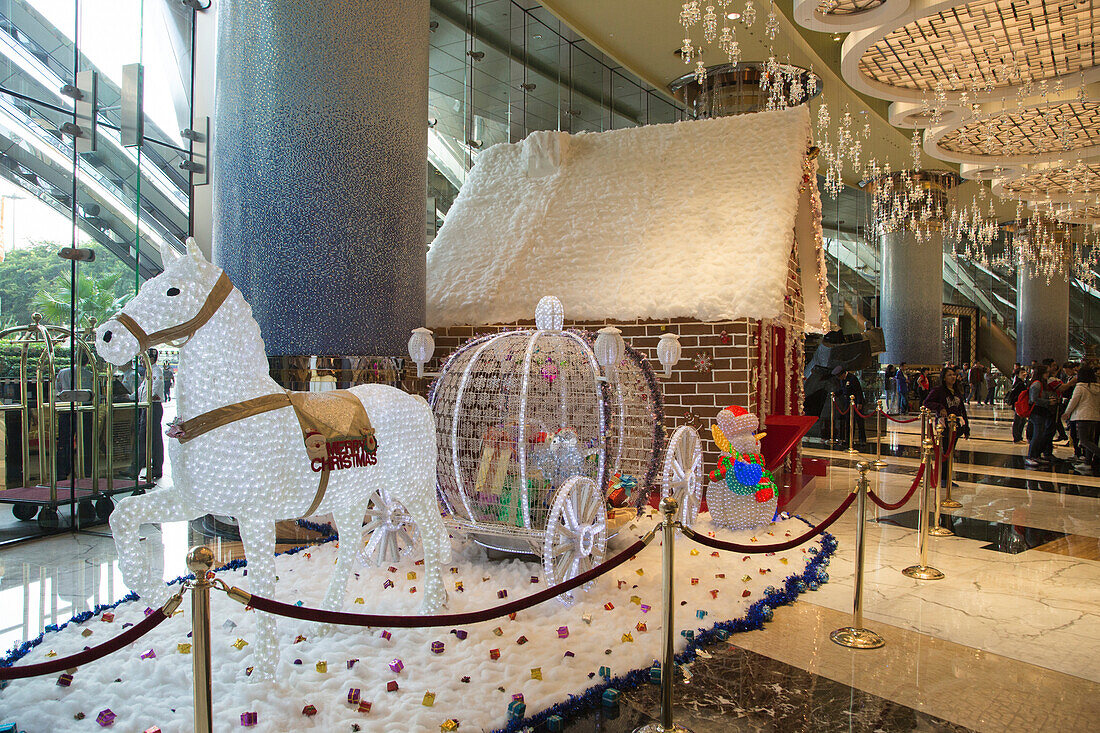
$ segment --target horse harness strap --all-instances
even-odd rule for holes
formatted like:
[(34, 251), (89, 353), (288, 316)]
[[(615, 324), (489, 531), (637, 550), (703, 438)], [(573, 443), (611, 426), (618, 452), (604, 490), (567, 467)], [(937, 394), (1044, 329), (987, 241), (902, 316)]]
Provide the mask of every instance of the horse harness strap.
[(128, 330), (139, 342), (139, 350), (144, 351), (152, 346), (174, 340), (191, 336), (200, 328), (207, 323), (220, 307), (233, 289), (233, 285), (228, 275), (223, 271), (207, 296), (205, 301), (196, 315), (183, 323), (150, 334), (146, 333), (134, 319), (124, 312), (119, 312), (114, 318)]
[(291, 399), (285, 391), (246, 400), (216, 408), (192, 418), (175, 423), (178, 430), (173, 434), (183, 444), (210, 431), (230, 423), (267, 412), (291, 406)]
[[(364, 464), (348, 460), (346, 455), (341, 463), (328, 455), (326, 437), (336, 437), (341, 439), (330, 445), (342, 447), (347, 454), (351, 445), (369, 446), (370, 459), (365, 464), (374, 464), (374, 432), (361, 401), (346, 389), (318, 394), (286, 391), (262, 396), (219, 407), (186, 420), (174, 422), (168, 432), (169, 437), (175, 437), (183, 444), (222, 426), (257, 415), (292, 406), (306, 440), (306, 446), (314, 472), (319, 472), (319, 484), (312, 502), (303, 516), (310, 516), (317, 510), (325, 494), (332, 469)], [(360, 437), (348, 441), (349, 433)]]

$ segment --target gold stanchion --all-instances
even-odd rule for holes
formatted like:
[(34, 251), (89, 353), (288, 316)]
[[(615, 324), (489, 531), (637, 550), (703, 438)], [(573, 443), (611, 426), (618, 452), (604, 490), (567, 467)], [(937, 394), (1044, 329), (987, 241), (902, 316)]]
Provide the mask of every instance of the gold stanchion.
[(914, 579), (929, 580), (944, 579), (944, 573), (927, 565), (928, 507), (929, 497), (931, 489), (931, 482), (932, 464), (931, 460), (933, 444), (931, 438), (925, 438), (922, 442), (922, 461), (925, 467), (923, 479), (923, 489), (919, 492), (918, 509), (919, 514), (918, 527), (918, 543), (919, 565), (911, 566), (902, 570), (903, 574)]
[(962, 504), (951, 497), (953, 481), (954, 465), (954, 452), (957, 442), (959, 424), (957, 415), (952, 414), (948, 416), (949, 432), (950, 454), (944, 457), (946, 469), (946, 484), (945, 495), (939, 506), (945, 509), (957, 509), (962, 508)]
[(214, 554), (207, 546), (192, 547), (187, 556), (187, 567), (196, 577), (188, 586), (192, 594), (192, 647), (193, 669), (194, 733), (212, 733), (212, 698), (210, 620), (210, 590), (212, 583), (207, 576), (214, 564)]
[(884, 468), (887, 464), (882, 458), (883, 426), (884, 426), (883, 417), (883, 402), (880, 398), (876, 403), (876, 424), (877, 438), (876, 459), (872, 465), (876, 468)]
[(928, 436), (928, 408), (923, 406), (920, 408), (921, 422), (921, 445), (923, 446), (924, 441)]
[(834, 429), (835, 425), (836, 399), (836, 392), (830, 392), (830, 428), (829, 437), (830, 449), (835, 441), (835, 433)]
[(673, 564), (674, 536), (678, 524), (674, 519), (679, 503), (670, 495), (662, 500), (661, 508), (664, 515), (663, 527), (663, 589), (664, 601), (663, 654), (661, 672), (661, 693), (660, 720), (636, 728), (634, 733), (691, 733), (690, 730), (673, 722), (673, 686), (675, 670), (674, 647), (675, 642)]
[(857, 526), (856, 531), (855, 580), (853, 603), (853, 626), (839, 628), (830, 633), (830, 639), (837, 644), (854, 649), (871, 649), (883, 647), (886, 641), (875, 632), (863, 627), (863, 575), (865, 559), (865, 543), (866, 501), (869, 488), (869, 480), (867, 474), (872, 464), (866, 461), (860, 461), (857, 465), (859, 476), (855, 490), (857, 494), (856, 501)]
[(944, 423), (937, 422), (935, 431), (936, 441), (940, 449), (940, 475), (936, 477), (933, 508), (934, 519), (928, 533), (933, 536), (954, 536), (953, 532), (948, 528), (941, 526), (941, 489), (943, 478), (947, 476), (947, 447), (943, 441), (944, 429)]
[(848, 424), (848, 447), (847, 452), (850, 454), (855, 454), (859, 452), (854, 449), (854, 438), (855, 412), (856, 408), (854, 395), (850, 395), (849, 398), (850, 404)]

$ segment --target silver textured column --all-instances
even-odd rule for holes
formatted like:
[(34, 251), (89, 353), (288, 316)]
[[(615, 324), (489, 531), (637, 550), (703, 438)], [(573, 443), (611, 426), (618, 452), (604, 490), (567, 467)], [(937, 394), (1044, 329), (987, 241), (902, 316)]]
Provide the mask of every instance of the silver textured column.
[(1062, 276), (1053, 277), (1048, 285), (1044, 276), (1032, 277), (1025, 271), (1026, 265), (1018, 268), (1017, 297), (1017, 361), (1027, 366), (1033, 360), (1039, 361), (1049, 357), (1060, 361), (1068, 358), (1069, 284)]
[(880, 304), (880, 322), (883, 329), (886, 349), (881, 358), (883, 363), (938, 364), (943, 360), (942, 299), (943, 289), (943, 238), (941, 233), (933, 233), (926, 242), (918, 242), (910, 231), (904, 230), (883, 235), (880, 240), (883, 254), (882, 279), (882, 300)]
[(330, 0), (219, 0), (218, 11), (217, 75), (213, 164), (214, 260), (225, 269), (250, 303), (271, 356), (396, 356), (404, 353), (410, 330), (423, 324), (425, 284), (425, 188), (429, 0), (376, 0), (372, 2), (334, 2)]

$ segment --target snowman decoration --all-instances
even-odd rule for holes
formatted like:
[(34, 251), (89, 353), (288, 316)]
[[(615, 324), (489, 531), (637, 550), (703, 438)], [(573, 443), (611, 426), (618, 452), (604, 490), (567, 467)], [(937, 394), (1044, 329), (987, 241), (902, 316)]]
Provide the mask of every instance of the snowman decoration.
[(778, 497), (773, 475), (764, 467), (764, 459), (760, 452), (760, 440), (764, 435), (759, 429), (758, 417), (737, 405), (721, 409), (712, 428), (712, 434), (719, 449), (723, 453), (715, 470), (711, 472), (706, 495), (712, 522), (733, 530), (752, 529), (769, 524), (775, 517)]

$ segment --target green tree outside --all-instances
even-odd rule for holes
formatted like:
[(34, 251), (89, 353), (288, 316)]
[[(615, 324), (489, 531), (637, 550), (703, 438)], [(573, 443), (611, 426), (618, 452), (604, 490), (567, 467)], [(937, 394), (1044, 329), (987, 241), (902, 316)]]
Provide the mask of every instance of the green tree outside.
[[(42, 313), (46, 322), (58, 325), (68, 325), (70, 302), (69, 274), (71, 264), (57, 255), (62, 245), (49, 242), (41, 242), (9, 252), (0, 266), (0, 321), (6, 325), (30, 323), (33, 311)], [(78, 313), (81, 325), (86, 325), (86, 316), (95, 316), (100, 323), (117, 310), (134, 292), (134, 272), (112, 253), (104, 248), (90, 244), (97, 254), (93, 263), (78, 263)]]

